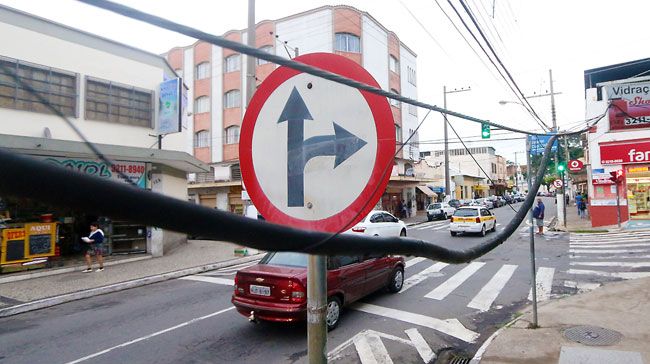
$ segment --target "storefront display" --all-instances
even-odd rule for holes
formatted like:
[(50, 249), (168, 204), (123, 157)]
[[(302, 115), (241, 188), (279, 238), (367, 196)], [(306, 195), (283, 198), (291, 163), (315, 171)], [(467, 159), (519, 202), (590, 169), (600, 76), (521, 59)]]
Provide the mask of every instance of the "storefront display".
[(629, 206), (630, 219), (636, 220), (643, 219), (650, 219), (650, 166), (636, 166), (628, 166), (626, 172), (626, 183), (627, 197)]

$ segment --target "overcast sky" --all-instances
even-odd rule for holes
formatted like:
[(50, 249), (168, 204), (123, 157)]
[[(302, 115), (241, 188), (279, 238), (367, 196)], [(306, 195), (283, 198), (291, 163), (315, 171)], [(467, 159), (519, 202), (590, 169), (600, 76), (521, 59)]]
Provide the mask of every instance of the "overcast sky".
[[(584, 117), (583, 70), (648, 57), (647, 45), (650, 37), (647, 27), (647, 16), (650, 12), (650, 0), (635, 0), (614, 2), (601, 0), (580, 1), (466, 0), (498, 54), (525, 95), (546, 93), (549, 89), (549, 69), (553, 69), (555, 92), (562, 92), (556, 98), (557, 121), (560, 129), (576, 126)], [(442, 106), (442, 85), (451, 89), (470, 86), (472, 91), (448, 95), (448, 109), (528, 130), (539, 129), (534, 120), (517, 104), (498, 105), (499, 100), (517, 100), (466, 31), (446, 0), (437, 0), (481, 56), (482, 62), (454, 28), (435, 1), (395, 0), (338, 1), (306, 0), (297, 1), (279, 0), (270, 1), (258, 0), (256, 6), (256, 21), (279, 18), (323, 5), (347, 4), (369, 13), (387, 28), (395, 32), (401, 40), (418, 55), (418, 94), (421, 101)], [(0, 0), (0, 3), (155, 53), (162, 53), (174, 46), (191, 44), (194, 40), (70, 0)], [(118, 2), (218, 35), (232, 29), (244, 29), (247, 23), (247, 1), (171, 0), (122, 0)], [(424, 124), (419, 138), (423, 142), (442, 139), (442, 116), (432, 113)], [(514, 152), (525, 150), (523, 140), (493, 141), (488, 143), (509, 160), (514, 160)], [(471, 140), (480, 135), (480, 126), (463, 120), (451, 119), (458, 132)], [(529, 100), (545, 123), (551, 124), (550, 97), (542, 97)], [(493, 131), (493, 138), (513, 138), (521, 135), (508, 134), (498, 135), (504, 131)], [(442, 149), (442, 144), (423, 144), (421, 150)], [(460, 3), (452, 0), (458, 11), (463, 12)], [(419, 116), (427, 114), (420, 109)], [(469, 143), (475, 147), (483, 144)]]

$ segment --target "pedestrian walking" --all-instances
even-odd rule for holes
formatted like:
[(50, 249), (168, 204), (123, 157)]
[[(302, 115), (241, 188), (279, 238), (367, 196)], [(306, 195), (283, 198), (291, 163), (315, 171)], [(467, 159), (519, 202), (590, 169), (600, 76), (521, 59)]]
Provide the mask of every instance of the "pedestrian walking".
[(534, 207), (533, 212), (533, 218), (535, 219), (535, 223), (538, 228), (538, 232), (535, 234), (539, 235), (543, 235), (544, 217), (545, 206), (544, 205), (540, 197), (537, 200), (537, 205)]
[(575, 198), (576, 207), (579, 215), (580, 215), (580, 205), (583, 199), (582, 194), (578, 192)]
[(401, 200), (398, 205), (398, 209), (400, 216), (402, 219), (406, 217), (406, 207), (404, 203), (404, 200)]
[(586, 204), (584, 200), (581, 200), (578, 207), (579, 213), (580, 218), (582, 219), (586, 217)]
[(90, 224), (90, 233), (88, 237), (83, 237), (82, 240), (87, 244), (86, 249), (85, 257), (87, 268), (82, 272), (87, 273), (92, 272), (92, 264), (91, 255), (95, 255), (97, 261), (99, 266), (96, 272), (100, 272), (104, 270), (103, 265), (103, 245), (104, 235), (103, 231), (99, 229), (99, 225), (96, 221)]

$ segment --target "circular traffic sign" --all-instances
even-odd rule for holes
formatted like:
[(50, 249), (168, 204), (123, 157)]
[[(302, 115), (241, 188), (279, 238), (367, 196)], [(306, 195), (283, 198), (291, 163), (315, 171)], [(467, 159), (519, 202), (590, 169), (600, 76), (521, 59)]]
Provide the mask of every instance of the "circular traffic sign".
[(584, 166), (583, 162), (579, 160), (570, 160), (568, 164), (568, 169), (571, 171), (576, 172), (582, 170), (582, 169)]
[[(252, 202), (267, 221), (299, 228), (332, 232), (348, 229), (366, 216), (384, 192), (390, 176), (395, 150), (395, 128), (391, 110), (386, 98), (327, 80), (286, 67), (279, 67), (270, 74), (253, 95), (242, 123), (239, 151), (242, 177)], [(370, 74), (358, 64), (342, 56), (326, 53), (316, 53), (300, 56), (294, 60), (379, 88), (378, 84)]]
[(561, 188), (563, 185), (563, 181), (560, 179), (555, 179), (553, 183), (554, 187), (559, 188)]

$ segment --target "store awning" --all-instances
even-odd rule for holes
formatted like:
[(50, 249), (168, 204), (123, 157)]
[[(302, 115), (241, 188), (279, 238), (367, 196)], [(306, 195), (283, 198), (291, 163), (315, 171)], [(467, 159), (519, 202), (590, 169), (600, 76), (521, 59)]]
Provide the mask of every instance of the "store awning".
[(425, 186), (417, 186), (417, 189), (424, 193), (425, 194), (430, 197), (437, 197), (437, 193), (436, 195), (429, 187)]
[[(93, 143), (107, 158), (114, 160), (138, 162), (148, 162), (168, 166), (184, 172), (210, 172), (210, 166), (185, 152), (161, 149), (154, 149), (107, 144)], [(20, 154), (83, 158), (96, 160), (98, 158), (86, 144), (82, 142), (65, 140), (0, 134), (0, 146)]]

